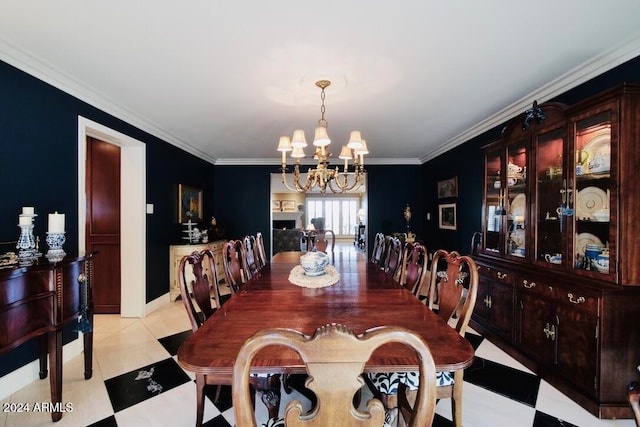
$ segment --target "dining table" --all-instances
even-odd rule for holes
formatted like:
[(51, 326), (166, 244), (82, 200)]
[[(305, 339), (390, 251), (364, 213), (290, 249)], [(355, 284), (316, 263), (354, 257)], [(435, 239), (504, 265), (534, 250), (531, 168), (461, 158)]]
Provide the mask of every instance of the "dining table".
[[(286, 328), (296, 330), (310, 336), (320, 327), (332, 323), (344, 324), (356, 334), (360, 334), (371, 328), (387, 325), (403, 327), (415, 332), (424, 338), (432, 354), (437, 371), (454, 371), (463, 369), (472, 363), (475, 354), (471, 344), (421, 301), (377, 265), (368, 261), (364, 252), (354, 251), (329, 253), (330, 265), (338, 275), (336, 284), (318, 287), (306, 287), (291, 283), (290, 274), (299, 264), (303, 252), (278, 252), (254, 277), (249, 280), (195, 332), (182, 343), (177, 354), (178, 363), (185, 369), (223, 384), (231, 383), (234, 362), (241, 346), (258, 331), (268, 328)], [(391, 343), (378, 348), (365, 365), (364, 372), (385, 372), (418, 371), (417, 357), (411, 349), (401, 344)], [(252, 372), (266, 374), (306, 374), (304, 363), (293, 350), (282, 347), (274, 348), (267, 349), (256, 355), (252, 363)]]

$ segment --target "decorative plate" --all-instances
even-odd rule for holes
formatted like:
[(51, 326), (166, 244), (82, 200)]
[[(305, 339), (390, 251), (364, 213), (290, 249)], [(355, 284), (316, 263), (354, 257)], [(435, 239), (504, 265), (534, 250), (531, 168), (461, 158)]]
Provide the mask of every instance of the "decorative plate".
[(525, 194), (518, 194), (511, 203), (509, 212), (512, 218), (519, 216), (524, 217), (525, 213), (526, 203), (526, 199)]
[(583, 150), (587, 152), (588, 156), (583, 166), (585, 173), (590, 173), (588, 165), (597, 155), (603, 156), (610, 155), (611, 148), (610, 139), (610, 131), (606, 130), (597, 134), (584, 146)]
[(587, 244), (593, 244), (603, 246), (603, 244), (599, 238), (589, 233), (581, 233), (576, 236), (575, 247), (576, 254), (584, 256), (585, 248)]
[(608, 208), (608, 200), (607, 193), (598, 187), (586, 187), (578, 192), (576, 206), (577, 214), (578, 218), (591, 218), (593, 213), (600, 210)]

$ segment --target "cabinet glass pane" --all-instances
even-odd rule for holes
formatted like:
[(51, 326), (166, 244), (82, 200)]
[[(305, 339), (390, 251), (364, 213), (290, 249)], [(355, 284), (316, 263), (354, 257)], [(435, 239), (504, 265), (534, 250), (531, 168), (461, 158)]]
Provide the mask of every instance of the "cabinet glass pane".
[(505, 190), (506, 200), (508, 201), (506, 253), (513, 256), (520, 257), (526, 257), (526, 233), (528, 217), (528, 205), (529, 201), (526, 198), (527, 160), (526, 141), (519, 141), (519, 142), (509, 145), (507, 149), (507, 184)]
[(563, 156), (564, 143), (562, 129), (558, 129), (538, 136), (536, 144), (536, 184), (536, 211), (535, 258), (540, 261), (551, 264), (562, 264), (563, 230), (563, 219), (561, 215), (562, 209), (567, 207), (565, 188), (566, 180), (563, 173)]
[(501, 168), (501, 158), (500, 153), (487, 153), (485, 169), (487, 175), (485, 179), (486, 190), (484, 219), (486, 225), (485, 230), (484, 247), (486, 251), (500, 253), (500, 243), (503, 225), (504, 211), (502, 195)]
[(590, 270), (605, 274), (610, 272), (609, 263), (610, 209), (611, 164), (610, 160), (611, 150), (611, 121), (609, 111), (575, 123), (575, 190), (575, 215), (574, 256), (576, 269)]

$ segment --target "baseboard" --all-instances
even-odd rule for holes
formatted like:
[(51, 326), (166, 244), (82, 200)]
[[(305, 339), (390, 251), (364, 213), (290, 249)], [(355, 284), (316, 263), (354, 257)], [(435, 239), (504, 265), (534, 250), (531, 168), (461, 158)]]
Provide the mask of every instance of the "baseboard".
[[(39, 360), (35, 360), (0, 378), (0, 400), (7, 398), (12, 394), (36, 380), (40, 380), (39, 375)], [(83, 353), (83, 342), (82, 335), (80, 332), (78, 339), (70, 342), (63, 346), (63, 364)], [(45, 381), (49, 382), (49, 377), (40, 381)], [(64, 377), (64, 367), (63, 369), (63, 379)]]

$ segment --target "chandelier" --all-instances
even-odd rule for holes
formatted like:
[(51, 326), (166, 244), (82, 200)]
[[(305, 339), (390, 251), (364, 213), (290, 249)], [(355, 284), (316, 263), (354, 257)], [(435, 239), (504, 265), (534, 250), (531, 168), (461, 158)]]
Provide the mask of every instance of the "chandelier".
[[(338, 158), (344, 160), (344, 167), (341, 174), (338, 166), (331, 169), (329, 159), (331, 154), (328, 150), (328, 146), (331, 142), (327, 132), (328, 123), (325, 118), (325, 89), (332, 83), (327, 80), (321, 80), (315, 83), (321, 90), (321, 117), (315, 130), (313, 145), (315, 147), (314, 158), (317, 162), (316, 167), (309, 167), (306, 173), (306, 178), (301, 177), (305, 173), (300, 171), (301, 159), (305, 157), (304, 149), (307, 145), (304, 131), (299, 129), (294, 131), (292, 138), (285, 136), (280, 137), (277, 149), (282, 153), (282, 182), (289, 190), (303, 193), (311, 191), (316, 187), (323, 195), (328, 189), (334, 193), (342, 193), (358, 189), (364, 182), (364, 155), (369, 153), (365, 140), (362, 139), (359, 131), (352, 131), (348, 143), (343, 145)], [(293, 186), (287, 182), (287, 152), (291, 152), (291, 156), (295, 161), (293, 168)], [(351, 159), (353, 163), (351, 167), (349, 163)]]

